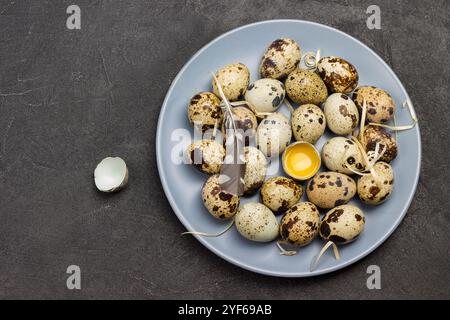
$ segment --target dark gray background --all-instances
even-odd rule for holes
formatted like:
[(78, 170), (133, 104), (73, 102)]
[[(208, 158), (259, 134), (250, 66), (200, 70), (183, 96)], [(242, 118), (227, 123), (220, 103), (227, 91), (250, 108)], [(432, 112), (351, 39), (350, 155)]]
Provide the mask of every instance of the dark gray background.
[[(358, 298), (450, 298), (448, 190), (449, 82), (449, 18), (450, 6), (448, 1), (172, 1), (10, 1), (0, 0), (0, 298), (272, 298), (279, 299)], [(383, 57), (397, 74), (410, 94), (420, 119), (423, 148), (422, 171), (416, 196), (406, 217), (395, 233), (376, 251), (363, 260), (341, 271), (311, 279), (279, 279), (251, 273), (229, 264), (208, 251), (192, 237), (179, 237), (184, 228), (173, 213), (160, 185), (155, 159), (155, 134), (160, 106), (172, 80), (183, 65), (197, 50), (220, 34), (247, 23), (274, 18), (289, 18), (311, 20), (337, 28), (361, 40)], [(118, 155), (126, 159), (131, 176), (128, 188), (117, 194), (105, 195), (97, 192), (93, 184), (93, 170), (98, 162), (107, 155)], [(66, 7), (72, 3), (79, 5), (82, 11), (82, 30), (71, 31), (66, 28)], [(80, 265), (82, 274), (82, 291), (66, 289), (66, 267), (71, 264)], [(382, 30), (369, 30), (366, 26), (366, 8), (371, 4), (379, 4), (382, 12)], [(367, 290), (366, 285), (366, 268), (374, 263), (382, 269), (382, 290)]]

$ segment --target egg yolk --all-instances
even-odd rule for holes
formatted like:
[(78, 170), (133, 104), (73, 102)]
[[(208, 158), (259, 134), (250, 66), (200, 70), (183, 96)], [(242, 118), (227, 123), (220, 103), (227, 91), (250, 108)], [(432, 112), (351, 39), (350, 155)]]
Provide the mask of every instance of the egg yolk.
[(312, 175), (316, 173), (319, 168), (320, 161), (316, 152), (310, 145), (306, 144), (297, 144), (288, 149), (285, 158), (285, 166), (289, 173), (297, 177), (301, 178), (303, 177), (308, 178)]

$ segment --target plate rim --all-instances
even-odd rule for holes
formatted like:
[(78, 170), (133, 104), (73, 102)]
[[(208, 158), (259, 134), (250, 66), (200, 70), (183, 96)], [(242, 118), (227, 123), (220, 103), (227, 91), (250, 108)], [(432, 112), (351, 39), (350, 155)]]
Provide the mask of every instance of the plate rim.
[[(231, 34), (247, 28), (251, 28), (258, 25), (277, 23), (300, 23), (309, 24), (328, 29), (338, 33), (358, 43), (368, 50), (388, 69), (405, 94), (407, 99), (411, 101), (407, 91), (396, 74), (388, 64), (373, 50), (365, 44), (351, 35), (332, 27), (319, 23), (311, 21), (298, 19), (274, 19), (260, 21), (244, 25), (230, 30), (218, 36), (206, 44), (193, 55), (184, 65), (177, 74), (170, 86), (165, 96), (158, 118), (156, 137), (156, 155), (158, 172), (163, 189), (172, 209), (182, 224), (188, 231), (192, 231), (192, 227), (182, 213), (175, 201), (168, 185), (163, 168), (163, 162), (160, 150), (162, 141), (161, 136), (162, 126), (162, 122), (169, 98), (181, 76), (193, 61), (210, 46)], [(291, 278), (298, 278), (318, 276), (336, 271), (344, 268), (362, 259), (374, 251), (391, 236), (403, 220), (410, 207), (413, 198), (416, 192), (420, 174), (422, 162), (422, 150), (420, 129), (418, 122), (415, 127), (417, 130), (418, 160), (418, 165), (415, 174), (413, 190), (403, 207), (402, 212), (386, 233), (371, 246), (367, 248), (359, 254), (344, 263), (333, 266), (323, 269), (310, 272), (298, 272), (293, 273), (285, 272), (276, 272), (251, 266), (239, 260), (233, 258), (224, 253), (208, 242), (201, 236), (193, 235), (197, 240), (209, 250), (221, 258), (241, 268), (264, 275), (269, 276)]]

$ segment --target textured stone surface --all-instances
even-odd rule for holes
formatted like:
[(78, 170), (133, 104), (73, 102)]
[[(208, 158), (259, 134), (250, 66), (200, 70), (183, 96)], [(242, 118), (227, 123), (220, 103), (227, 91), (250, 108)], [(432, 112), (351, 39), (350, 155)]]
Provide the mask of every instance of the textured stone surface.
[[(448, 139), (449, 133), (449, 38), (449, 1), (377, 1), (382, 11), (382, 31), (366, 29), (366, 8), (372, 1), (270, 1), (197, 1), (12, 1), (0, 0), (0, 298), (280, 298), (284, 299), (349, 298), (450, 298), (449, 253)], [(184, 229), (173, 213), (159, 183), (155, 154), (155, 133), (160, 106), (171, 81), (185, 62), (206, 43), (224, 32), (247, 23), (273, 18), (290, 18), (311, 20), (335, 27), (356, 37), (378, 52), (393, 68), (409, 92), (421, 121), (423, 152), (422, 172), (416, 196), (405, 219), (394, 234), (380, 248), (363, 260), (339, 272), (312, 279), (279, 279), (253, 274), (227, 263), (211, 253), (193, 238), (178, 236)], [(108, 154), (123, 156), (129, 165), (131, 177), (129, 187), (116, 195), (102, 195), (94, 189), (92, 175), (95, 164)], [(82, 30), (70, 31), (65, 28), (66, 6), (77, 3), (82, 9)], [(82, 272), (82, 291), (66, 290), (66, 267), (71, 264), (80, 265)], [(374, 263), (382, 268), (382, 290), (369, 291), (366, 287), (366, 268)]]

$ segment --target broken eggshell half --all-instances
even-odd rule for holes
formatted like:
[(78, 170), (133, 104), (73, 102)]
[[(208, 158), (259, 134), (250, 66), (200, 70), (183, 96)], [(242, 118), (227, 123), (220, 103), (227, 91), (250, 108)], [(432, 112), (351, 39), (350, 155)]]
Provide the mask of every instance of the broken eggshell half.
[(103, 192), (115, 192), (120, 190), (124, 188), (128, 182), (128, 170), (125, 161), (119, 157), (107, 157), (100, 162), (95, 169), (94, 174), (95, 184), (98, 189)]

